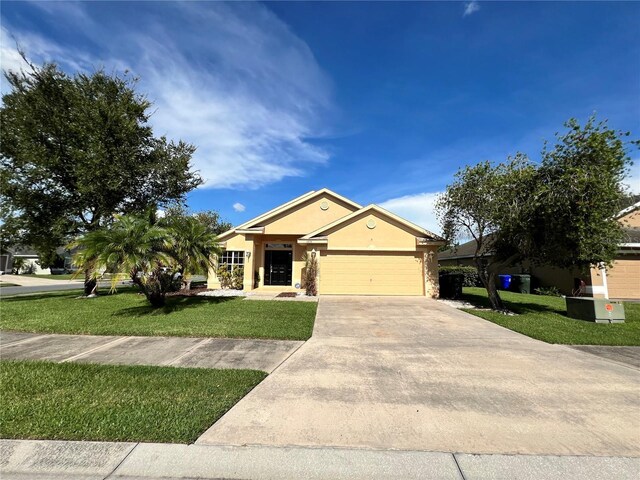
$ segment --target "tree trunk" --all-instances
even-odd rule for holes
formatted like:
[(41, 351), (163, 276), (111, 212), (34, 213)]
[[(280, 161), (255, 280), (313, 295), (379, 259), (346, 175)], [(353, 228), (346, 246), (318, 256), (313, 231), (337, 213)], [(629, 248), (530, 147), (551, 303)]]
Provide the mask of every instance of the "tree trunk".
[(163, 307), (165, 304), (165, 297), (164, 293), (160, 293), (160, 292), (155, 291), (147, 294), (147, 298), (150, 303), (152, 307), (156, 308)]
[(87, 269), (83, 272), (85, 273), (84, 280), (84, 295), (87, 296), (97, 293), (97, 281), (92, 277), (92, 273), (90, 269)]
[(475, 259), (476, 266), (480, 280), (487, 292), (489, 301), (492, 309), (498, 311), (505, 311), (504, 305), (499, 295), (496, 284), (496, 275), (495, 270), (488, 267), (485, 269), (479, 257)]
[(486, 287), (490, 303), (493, 310), (502, 311), (506, 310), (497, 289), (496, 282), (496, 272), (489, 272), (487, 283)]

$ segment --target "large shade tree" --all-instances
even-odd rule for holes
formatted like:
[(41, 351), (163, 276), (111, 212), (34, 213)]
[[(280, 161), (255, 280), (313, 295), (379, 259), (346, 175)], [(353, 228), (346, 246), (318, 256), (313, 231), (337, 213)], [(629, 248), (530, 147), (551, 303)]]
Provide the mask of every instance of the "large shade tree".
[[(191, 169), (191, 159), (196, 147), (182, 141), (174, 142), (162, 137), (155, 137), (149, 123), (151, 103), (135, 89), (137, 80), (126, 73), (121, 76), (100, 71), (90, 74), (69, 75), (52, 63), (39, 67), (32, 65), (28, 70), (17, 72), (4, 72), (10, 91), (2, 97), (0, 112), (0, 202), (1, 238), (4, 245), (17, 244), (33, 246), (44, 258), (50, 258), (53, 251), (78, 235), (96, 230), (112, 222), (114, 215), (145, 211), (151, 206), (183, 200), (187, 193), (202, 183), (201, 177)], [(92, 281), (87, 270), (85, 289), (88, 294), (93, 288)]]
[(558, 136), (553, 148), (544, 147), (541, 164), (535, 166), (523, 155), (519, 155), (505, 163), (496, 165), (486, 162), (460, 170), (437, 202), (437, 211), (445, 234), (453, 244), (461, 236), (474, 239), (477, 245), (474, 257), (480, 278), (487, 291), (492, 307), (497, 310), (505, 310), (496, 288), (496, 276), (502, 268), (520, 261), (563, 267), (607, 266), (611, 264), (623, 235), (622, 228), (615, 216), (628, 196), (623, 181), (631, 164), (628, 150), (639, 142), (625, 142), (630, 133), (611, 130), (605, 122), (598, 122), (592, 116), (583, 127), (573, 118), (565, 124), (567, 132)]
[[(518, 155), (505, 163), (494, 165), (489, 162), (482, 162), (474, 166), (468, 166), (456, 173), (454, 180), (436, 202), (436, 211), (440, 220), (444, 235), (448, 242), (454, 244), (461, 238), (472, 238), (475, 242), (474, 260), (480, 280), (487, 291), (492, 308), (504, 311), (504, 306), (497, 290), (496, 279), (500, 269), (518, 260), (521, 256), (519, 250), (507, 237), (519, 237), (518, 227), (525, 220), (530, 196), (534, 181), (535, 169), (524, 155)], [(525, 241), (522, 237), (519, 242)]]

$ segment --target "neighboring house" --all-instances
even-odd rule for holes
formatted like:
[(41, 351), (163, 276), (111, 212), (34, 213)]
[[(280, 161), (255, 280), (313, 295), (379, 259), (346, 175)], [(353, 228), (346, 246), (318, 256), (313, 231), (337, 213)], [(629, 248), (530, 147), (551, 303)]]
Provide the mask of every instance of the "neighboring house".
[[(606, 271), (606, 276), (597, 268), (583, 271), (576, 269), (562, 269), (545, 266), (531, 266), (524, 264), (504, 269), (501, 273), (528, 273), (532, 275), (540, 286), (556, 286), (563, 294), (570, 295), (575, 288), (575, 279), (580, 277), (586, 284), (586, 294), (596, 297), (606, 297), (614, 299), (640, 300), (640, 201), (630, 207), (618, 213), (616, 217), (623, 227), (625, 237), (620, 246), (612, 267)], [(443, 266), (452, 265), (468, 265), (475, 266), (473, 259), (475, 248), (474, 240), (439, 253), (438, 258), (439, 265)], [(489, 252), (485, 257), (491, 257)]]
[[(527, 261), (523, 263), (501, 269), (498, 274), (529, 274), (534, 278), (533, 288), (542, 287), (557, 287), (564, 295), (571, 295), (575, 287), (575, 279), (588, 276), (588, 270), (582, 271), (578, 269), (564, 269), (547, 266), (531, 266)], [(451, 248), (438, 253), (438, 260), (439, 266), (469, 266), (476, 267), (474, 259), (476, 244), (475, 239), (455, 247)], [(485, 266), (493, 254), (488, 252), (482, 255)]]
[[(375, 205), (362, 206), (327, 189), (321, 189), (301, 196), (220, 235), (224, 251), (219, 261), (232, 267), (238, 265), (244, 267), (244, 289), (281, 290), (285, 287), (303, 288), (304, 254), (313, 255), (318, 261), (319, 272), (317, 281), (319, 294), (422, 295), (434, 297), (438, 295), (437, 248), (445, 243), (442, 238)], [(214, 271), (209, 271), (208, 288), (219, 288), (220, 284)]]
[(622, 224), (625, 236), (621, 243), (612, 267), (606, 271), (606, 275), (604, 277), (599, 269), (591, 269), (591, 290), (594, 297), (608, 296), (613, 299), (627, 299), (640, 300), (640, 201), (621, 211), (617, 216), (618, 221)]
[[(15, 259), (23, 259), (25, 262), (19, 273), (31, 272), (37, 274), (50, 274), (50, 268), (44, 269), (39, 266), (39, 254), (34, 250), (28, 247), (5, 248), (0, 255), (0, 271), (9, 274), (13, 271), (14, 263)], [(57, 253), (62, 256), (65, 260), (64, 268), (71, 269), (71, 256), (67, 250), (62, 247), (57, 249)]]

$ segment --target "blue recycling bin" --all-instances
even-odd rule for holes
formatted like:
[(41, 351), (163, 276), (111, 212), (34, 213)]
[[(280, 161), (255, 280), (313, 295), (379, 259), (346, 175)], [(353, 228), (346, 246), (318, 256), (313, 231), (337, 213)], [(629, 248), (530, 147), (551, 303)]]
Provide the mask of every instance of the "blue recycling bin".
[(511, 286), (512, 280), (512, 276), (510, 275), (499, 275), (499, 281), (500, 289), (505, 290), (509, 290)]

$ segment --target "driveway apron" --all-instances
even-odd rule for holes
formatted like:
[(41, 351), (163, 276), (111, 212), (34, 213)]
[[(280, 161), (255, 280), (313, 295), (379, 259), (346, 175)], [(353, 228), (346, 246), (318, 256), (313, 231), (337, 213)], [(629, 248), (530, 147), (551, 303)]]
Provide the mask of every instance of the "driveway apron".
[(344, 297), (321, 297), (313, 337), (198, 439), (199, 444), (246, 444), (350, 447), (475, 453), (640, 456), (640, 370), (567, 347), (539, 342), (429, 299), (414, 297)]

